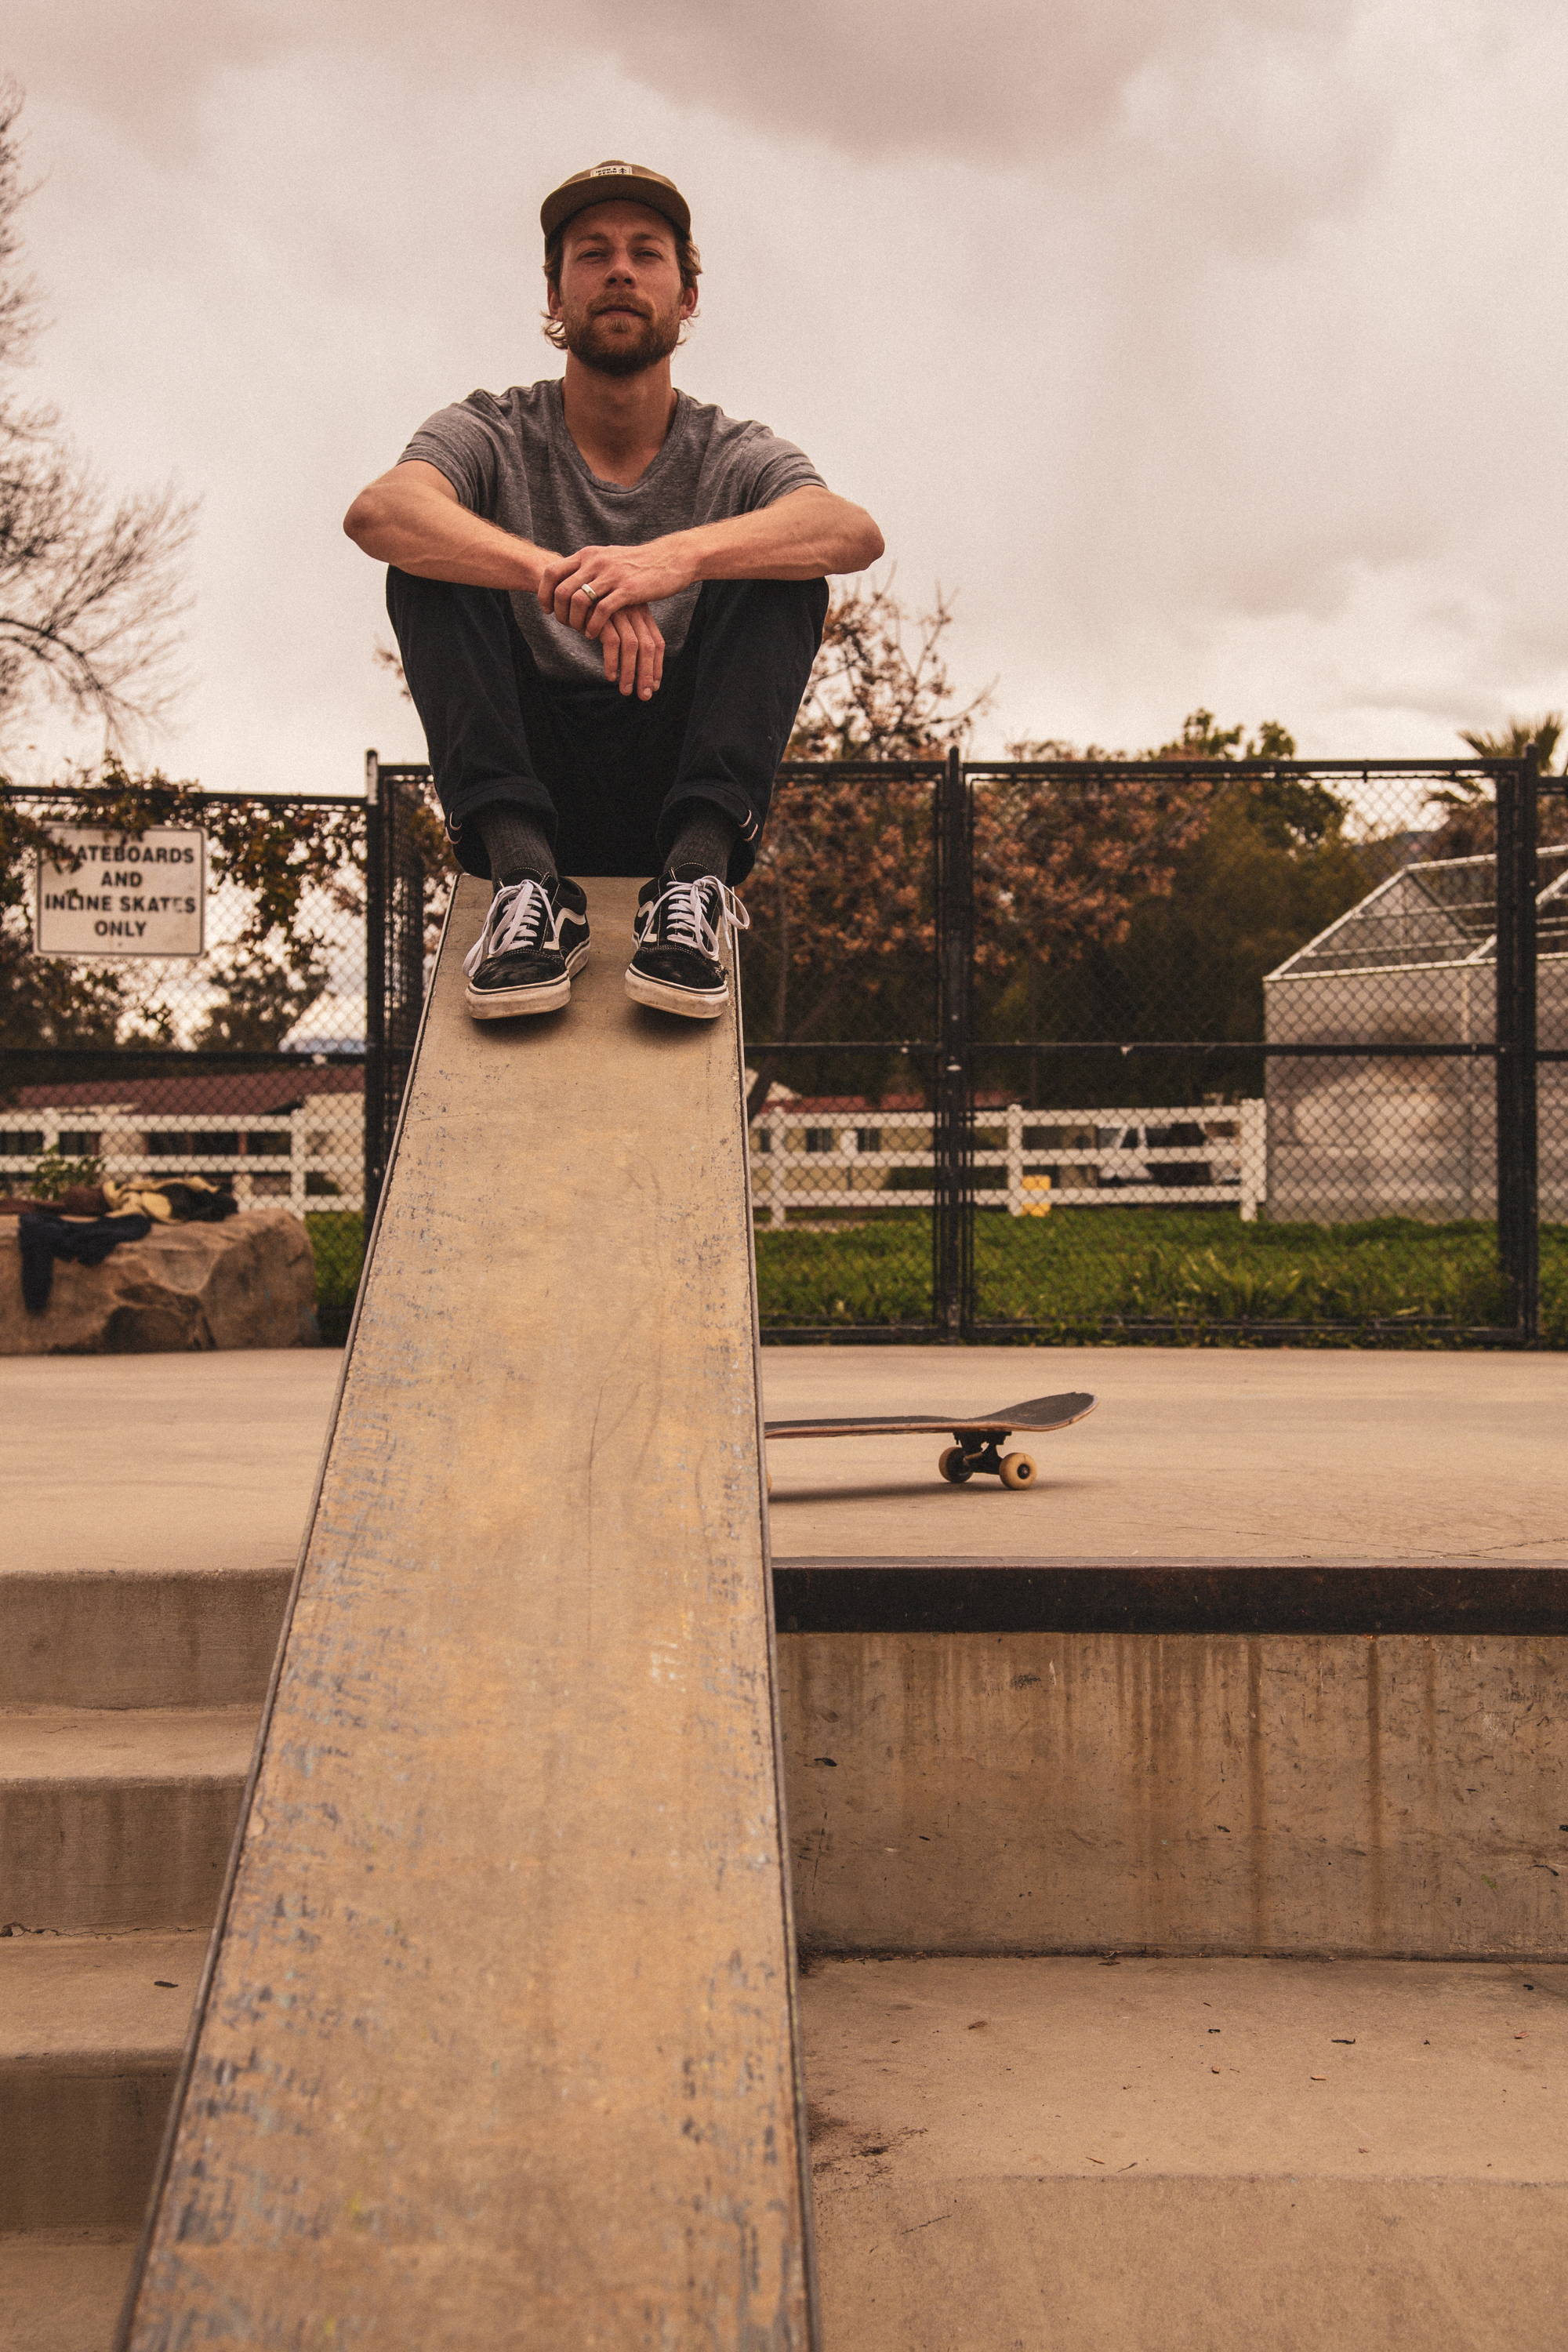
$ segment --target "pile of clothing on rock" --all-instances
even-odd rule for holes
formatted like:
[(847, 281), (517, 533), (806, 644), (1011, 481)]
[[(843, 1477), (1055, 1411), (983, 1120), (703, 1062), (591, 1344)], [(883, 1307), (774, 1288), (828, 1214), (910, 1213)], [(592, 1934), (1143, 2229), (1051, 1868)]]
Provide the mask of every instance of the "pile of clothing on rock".
[(0, 1196), (0, 1214), (16, 1217), (24, 1304), (29, 1312), (41, 1315), (49, 1304), (55, 1262), (62, 1258), (95, 1267), (121, 1244), (144, 1239), (154, 1223), (218, 1223), (237, 1213), (232, 1189), (195, 1175), (189, 1178), (132, 1178), (122, 1183), (107, 1178), (100, 1184), (68, 1187), (58, 1199)]

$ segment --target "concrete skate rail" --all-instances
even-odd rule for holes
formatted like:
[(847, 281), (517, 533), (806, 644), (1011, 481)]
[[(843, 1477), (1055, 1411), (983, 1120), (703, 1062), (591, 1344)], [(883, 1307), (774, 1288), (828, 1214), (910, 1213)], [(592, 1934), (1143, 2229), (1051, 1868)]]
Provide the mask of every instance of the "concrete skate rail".
[(810, 2287), (787, 1903), (782, 1860), (740, 1068), (735, 1023), (668, 1024), (626, 1003), (619, 977), (636, 886), (589, 884), (595, 954), (565, 1018), (476, 1027), (463, 1011), (459, 963), (482, 915), (482, 887), (461, 884), (442, 953), (370, 1264), (161, 2187), (121, 2341), (131, 2348), (318, 2342), (391, 2352), (527, 2343), (534, 2352), (708, 2344), (794, 2352), (810, 2342)]

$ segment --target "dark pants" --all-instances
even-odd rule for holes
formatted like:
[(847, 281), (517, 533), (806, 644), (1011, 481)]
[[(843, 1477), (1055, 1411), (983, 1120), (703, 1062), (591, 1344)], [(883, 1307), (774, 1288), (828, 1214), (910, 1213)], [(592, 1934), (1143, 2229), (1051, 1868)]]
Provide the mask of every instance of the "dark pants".
[(826, 581), (704, 583), (680, 653), (667, 658), (661, 687), (647, 702), (601, 683), (562, 683), (543, 677), (517, 625), (506, 592), (430, 581), (391, 569), (386, 597), (409, 690), (425, 730), (437, 789), (463, 867), (486, 877), (489, 861), (469, 818), (485, 805), (510, 802), (534, 814), (552, 840), (561, 869), (571, 875), (646, 875), (657, 872), (679, 828), (681, 803), (701, 799), (720, 804), (741, 829), (728, 879), (736, 884), (752, 869), (775, 775), (810, 675), (827, 607)]

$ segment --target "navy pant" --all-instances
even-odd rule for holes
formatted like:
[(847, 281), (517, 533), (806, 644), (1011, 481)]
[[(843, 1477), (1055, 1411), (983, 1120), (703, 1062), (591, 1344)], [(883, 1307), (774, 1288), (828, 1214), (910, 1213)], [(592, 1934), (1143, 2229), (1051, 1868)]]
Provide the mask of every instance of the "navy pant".
[(434, 780), (461, 864), (469, 873), (488, 877), (488, 860), (469, 817), (485, 805), (509, 802), (531, 812), (544, 826), (563, 871), (574, 875), (653, 875), (679, 830), (681, 803), (708, 799), (728, 811), (741, 831), (728, 879), (737, 884), (751, 871), (779, 763), (808, 681), (828, 605), (825, 580), (704, 583), (683, 647), (666, 661), (661, 687), (647, 703), (599, 682), (563, 683), (543, 676), (516, 624), (507, 592), (426, 580), (392, 568), (386, 597), (408, 687), (426, 733)]

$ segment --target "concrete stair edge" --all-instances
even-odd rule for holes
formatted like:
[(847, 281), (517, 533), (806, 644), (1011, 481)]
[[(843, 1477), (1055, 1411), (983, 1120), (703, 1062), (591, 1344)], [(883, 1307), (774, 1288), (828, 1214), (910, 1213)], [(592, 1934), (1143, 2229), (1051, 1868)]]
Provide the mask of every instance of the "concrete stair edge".
[(291, 1580), (291, 1569), (269, 1567), (213, 1570), (20, 1570), (0, 1575), (0, 1706), (50, 1705), (112, 1709), (260, 1703), (267, 1688)]
[(33, 1708), (0, 1711), (0, 1930), (14, 1927), (72, 1933), (199, 1927), (210, 1925), (224, 1878), (255, 1739), (256, 1708), (238, 1706), (206, 1709), (106, 1710)]

